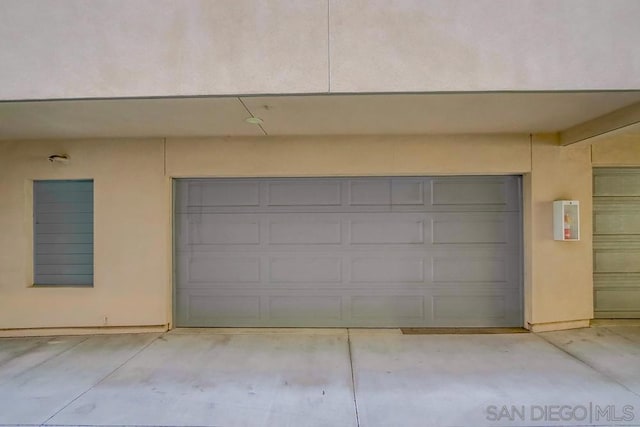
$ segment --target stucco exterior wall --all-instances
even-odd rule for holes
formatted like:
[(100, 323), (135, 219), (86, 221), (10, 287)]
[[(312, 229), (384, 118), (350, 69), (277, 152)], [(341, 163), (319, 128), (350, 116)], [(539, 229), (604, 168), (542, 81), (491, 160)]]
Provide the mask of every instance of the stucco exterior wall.
[[(449, 135), (451, 136), (238, 138), (58, 141), (34, 141), (0, 142), (0, 228), (0, 329), (27, 328), (99, 327), (106, 326), (149, 326), (170, 324), (172, 303), (171, 178), (182, 177), (425, 175), (456, 174), (524, 174), (525, 308), (527, 326), (541, 330), (574, 326), (592, 317), (591, 188), (591, 147), (587, 145), (560, 147), (552, 135)], [(31, 288), (32, 260), (32, 179), (93, 178), (95, 195), (95, 288)], [(552, 201), (561, 198), (578, 199), (581, 203), (581, 242), (555, 242), (552, 235)], [(53, 153), (68, 153), (72, 160), (66, 165), (48, 163), (47, 157)], [(630, 146), (619, 148), (637, 156), (637, 150)]]
[(541, 90), (585, 90), (630, 89), (640, 87), (640, 53), (634, 42), (639, 39), (640, 2), (633, 0), (400, 0), (392, 2), (381, 0), (304, 0), (237, 0), (231, 1), (115, 0), (109, 1), (59, 0), (45, 8), (40, 0), (3, 0), (0, 4), (0, 100), (249, 94)]
[(360, 137), (356, 136), (334, 137), (307, 137), (172, 139), (167, 139), (167, 174), (173, 177), (214, 176), (226, 177), (295, 176), (359, 176), (463, 174), (515, 174), (530, 170), (530, 155), (529, 138), (525, 135), (472, 135), (434, 136), (396, 136)]
[[(527, 242), (529, 278), (530, 282), (525, 299), (530, 306), (530, 316), (528, 322), (534, 330), (543, 330), (548, 328), (547, 324), (578, 321), (593, 318), (592, 238), (592, 172), (589, 145), (579, 145), (560, 147), (556, 135), (533, 135), (532, 140), (532, 171), (527, 190), (528, 198), (525, 228), (529, 238)], [(552, 204), (553, 200), (578, 200), (580, 204), (580, 242), (553, 241), (553, 211)]]
[[(160, 325), (168, 323), (167, 303), (171, 287), (170, 272), (170, 180), (164, 176), (164, 144), (162, 140), (97, 140), (93, 141), (42, 141), (0, 142), (0, 278), (0, 328), (42, 328)], [(94, 288), (61, 287), (32, 287), (33, 247), (32, 180), (37, 179), (94, 179)], [(68, 164), (49, 163), (47, 156), (64, 153), (71, 157)]]
[(629, 133), (606, 138), (591, 146), (592, 152), (592, 162), (594, 167), (625, 167), (640, 166), (640, 133)]

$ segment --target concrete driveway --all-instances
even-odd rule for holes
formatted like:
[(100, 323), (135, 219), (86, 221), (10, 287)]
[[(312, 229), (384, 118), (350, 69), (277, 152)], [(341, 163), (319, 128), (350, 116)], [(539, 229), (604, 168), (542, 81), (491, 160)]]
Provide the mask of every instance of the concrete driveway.
[(0, 425), (41, 425), (286, 426), (517, 426), (640, 425), (640, 326), (613, 326), (542, 334), (469, 335), (404, 335), (398, 330), (251, 330), (241, 329), (177, 330), (164, 334), (118, 335), (0, 339)]

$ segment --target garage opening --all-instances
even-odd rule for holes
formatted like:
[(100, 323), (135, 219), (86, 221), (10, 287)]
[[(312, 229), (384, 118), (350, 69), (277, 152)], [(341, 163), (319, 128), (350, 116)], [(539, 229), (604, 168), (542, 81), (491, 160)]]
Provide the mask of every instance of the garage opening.
[(268, 179), (180, 179), (175, 181), (175, 325), (181, 327), (522, 327), (522, 257), (521, 178), (517, 176), (465, 176), (460, 177), (290, 178)]

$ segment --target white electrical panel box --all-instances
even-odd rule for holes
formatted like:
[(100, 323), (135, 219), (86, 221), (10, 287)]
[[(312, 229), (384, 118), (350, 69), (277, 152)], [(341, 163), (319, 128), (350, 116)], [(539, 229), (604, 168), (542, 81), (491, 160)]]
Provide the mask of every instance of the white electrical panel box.
[(579, 201), (573, 200), (559, 200), (553, 202), (553, 211), (554, 219), (553, 223), (554, 231), (554, 240), (563, 241), (580, 241), (580, 226), (579, 205)]

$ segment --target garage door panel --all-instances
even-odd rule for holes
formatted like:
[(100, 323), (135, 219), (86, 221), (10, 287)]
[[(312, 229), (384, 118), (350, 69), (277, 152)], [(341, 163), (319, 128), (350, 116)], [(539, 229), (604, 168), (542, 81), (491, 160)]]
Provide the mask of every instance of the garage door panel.
[(256, 245), (260, 244), (260, 225), (258, 221), (252, 220), (243, 220), (236, 217), (211, 214), (198, 214), (190, 216), (188, 231), (190, 244), (195, 245)]
[(363, 179), (361, 180), (353, 180), (348, 182), (349, 196), (349, 204), (353, 206), (366, 205), (375, 205), (390, 206), (392, 202), (391, 193), (391, 179)]
[(342, 258), (333, 256), (297, 256), (289, 256), (271, 257), (269, 261), (270, 273), (269, 275), (270, 283), (302, 283), (306, 282), (325, 283), (342, 283)]
[(361, 295), (363, 296), (354, 296), (350, 298), (351, 302), (351, 312), (354, 319), (372, 320), (390, 322), (407, 319), (421, 322), (428, 318), (425, 314), (424, 295), (389, 296)]
[(635, 273), (640, 272), (640, 248), (633, 248), (635, 249), (619, 250), (604, 250), (596, 249), (594, 252), (594, 271), (600, 273)]
[(425, 229), (424, 220), (413, 218), (394, 218), (393, 216), (381, 214), (376, 220), (349, 220), (350, 240), (350, 244), (424, 244), (425, 240)]
[(301, 320), (312, 320), (320, 318), (339, 321), (343, 319), (342, 312), (342, 296), (336, 296), (302, 295), (296, 296), (277, 295), (268, 297), (269, 305), (269, 319), (282, 320), (294, 323)]
[(212, 291), (202, 290), (188, 294), (178, 293), (178, 322), (183, 326), (201, 326), (215, 322), (216, 326), (254, 326), (266, 323), (274, 327), (299, 326), (317, 326), (320, 318), (324, 326), (351, 325), (365, 327), (453, 326), (503, 326), (507, 323), (516, 324), (520, 321), (520, 300), (517, 292), (505, 293), (494, 289), (472, 294), (460, 295), (451, 290), (411, 289), (396, 291), (396, 295), (387, 295), (385, 289), (369, 290), (352, 290), (352, 295), (346, 296), (337, 290), (317, 289), (298, 290), (292, 293), (267, 292), (258, 295), (254, 290), (221, 290)]
[(431, 183), (431, 200), (433, 205), (501, 205), (506, 206), (508, 197), (506, 184), (502, 181), (460, 180), (434, 179)]
[(425, 184), (424, 180), (398, 179), (391, 179), (391, 201), (392, 205), (397, 205), (404, 206), (409, 205), (420, 206), (424, 206), (426, 201), (425, 194)]
[(189, 230), (189, 223), (188, 214), (183, 214), (176, 212), (174, 215), (174, 249), (176, 253), (179, 252), (190, 251)]
[(619, 235), (632, 234), (640, 234), (640, 215), (637, 214), (640, 212), (640, 205), (635, 209), (629, 210), (630, 207), (622, 208), (618, 211), (598, 211), (594, 212), (594, 234), (602, 235), (613, 234)]
[(512, 223), (517, 219), (517, 215), (500, 215), (494, 214), (490, 215), (482, 214), (451, 214), (447, 215), (436, 215), (431, 224), (432, 232), (432, 244), (456, 244), (485, 243), (506, 244), (511, 236), (509, 234), (517, 224)]
[[(485, 295), (481, 294), (475, 295), (434, 295), (432, 300), (433, 320), (434, 325), (439, 326), (501, 326), (507, 324), (517, 324), (521, 316), (519, 307), (521, 299), (518, 293), (505, 293), (498, 295)], [(458, 316), (453, 316), (452, 313), (462, 313)]]
[(445, 258), (440, 256), (433, 257), (433, 265), (432, 269), (433, 273), (432, 280), (435, 282), (485, 282), (502, 283), (507, 281), (507, 260), (504, 258), (497, 258), (490, 256), (476, 256), (450, 255)]
[(250, 257), (240, 256), (236, 257), (218, 256), (192, 256), (188, 263), (188, 274), (187, 279), (188, 283), (260, 283), (260, 270), (261, 260), (257, 257)]
[(399, 282), (420, 283), (424, 282), (425, 274), (425, 267), (426, 263), (424, 257), (407, 257), (385, 256), (372, 256), (368, 257), (356, 257), (350, 260), (350, 281), (354, 283), (394, 283)]
[(594, 285), (596, 289), (601, 289), (605, 290), (610, 289), (637, 289), (637, 285), (640, 281), (640, 272), (636, 273), (623, 273), (618, 272), (614, 273), (598, 273), (594, 274)]
[[(204, 179), (177, 181), (176, 186), (176, 321), (178, 326), (350, 326), (377, 327), (470, 325), (475, 326), (514, 326), (522, 323), (521, 292), (521, 270), (519, 180), (514, 177), (375, 178), (270, 179)], [(436, 205), (432, 205), (432, 190), (438, 191)]]
[(340, 181), (317, 181), (311, 180), (299, 181), (279, 181), (267, 183), (267, 206), (339, 206), (342, 202), (342, 186)]
[(640, 168), (603, 168), (594, 170), (593, 179), (594, 208), (593, 233), (594, 273), (594, 306), (595, 316), (601, 318), (631, 318), (640, 317)]
[(599, 311), (608, 311), (631, 312), (639, 311), (637, 307), (640, 307), (640, 289), (636, 287), (632, 288), (620, 288), (598, 289), (595, 293), (595, 309)]
[(636, 196), (640, 196), (640, 171), (636, 168), (622, 168), (616, 169), (613, 168), (609, 169), (597, 169), (594, 175), (593, 186), (593, 193), (595, 197)]
[(194, 319), (206, 319), (211, 316), (217, 317), (223, 319), (233, 318), (244, 319), (260, 319), (260, 302), (259, 297), (253, 296), (213, 296), (191, 295), (189, 305), (190, 317)]
[(235, 207), (250, 206), (260, 206), (260, 186), (258, 182), (246, 181), (241, 182), (237, 181), (222, 180), (218, 181), (195, 181), (185, 182), (185, 185), (181, 191), (186, 191), (186, 207), (196, 206), (197, 207), (220, 207), (231, 206)]
[[(300, 178), (293, 180), (289, 178), (269, 179), (200, 179), (178, 180), (175, 186), (176, 191), (175, 204), (177, 213), (247, 213), (270, 212), (274, 213), (299, 212), (425, 212), (483, 211), (488, 212), (519, 212), (520, 181), (518, 177), (475, 177), (378, 178), (328, 179)], [(236, 190), (243, 194), (235, 195)]]
[(340, 219), (333, 220), (320, 218), (316, 219), (303, 219), (284, 215), (282, 219), (268, 221), (268, 245), (325, 245), (329, 244), (340, 245), (342, 242), (342, 223)]
[(506, 301), (503, 295), (488, 296), (484, 295), (467, 295), (463, 296), (457, 295), (438, 295), (433, 297), (433, 311), (435, 320), (442, 321), (450, 318), (461, 319), (479, 320), (484, 319), (504, 319), (506, 315), (505, 310)]

